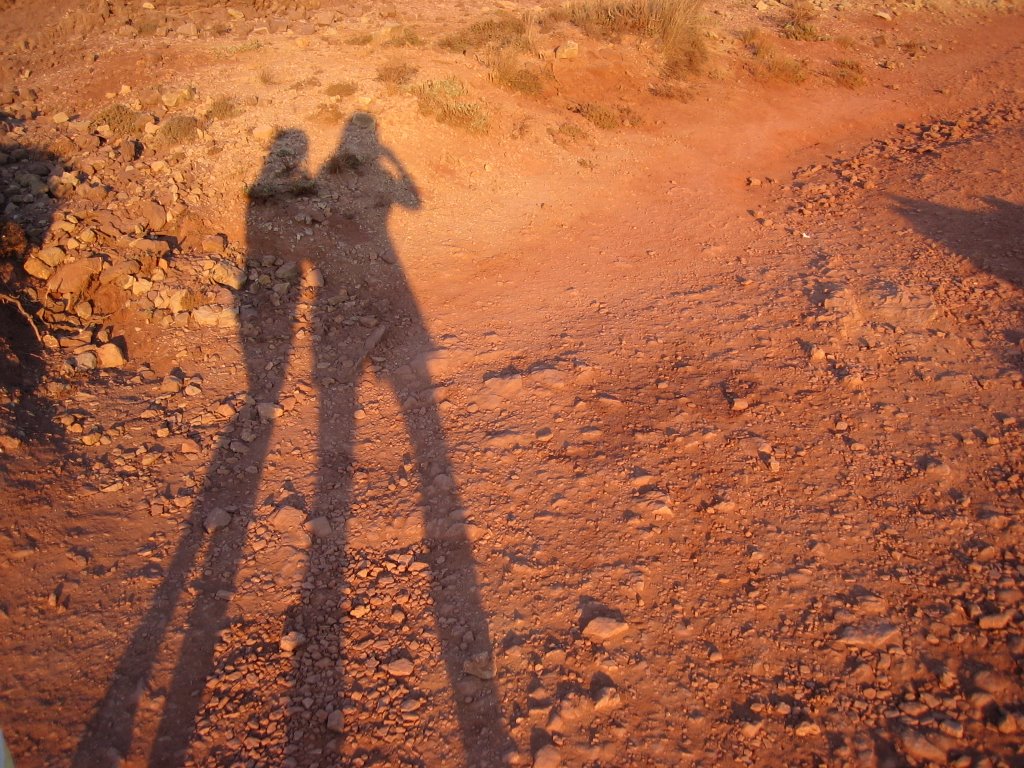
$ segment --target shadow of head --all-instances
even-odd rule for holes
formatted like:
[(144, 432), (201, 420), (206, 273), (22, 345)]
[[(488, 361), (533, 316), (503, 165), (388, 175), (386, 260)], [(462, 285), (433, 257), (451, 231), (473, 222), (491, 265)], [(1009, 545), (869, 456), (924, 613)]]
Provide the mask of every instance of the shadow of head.
[(976, 267), (1001, 279), (1024, 285), (1024, 251), (1020, 245), (1024, 236), (1024, 206), (991, 196), (980, 198), (986, 206), (975, 210), (956, 208), (928, 201), (895, 196), (890, 196), (895, 204), (894, 209), (910, 223), (920, 234), (971, 261)]

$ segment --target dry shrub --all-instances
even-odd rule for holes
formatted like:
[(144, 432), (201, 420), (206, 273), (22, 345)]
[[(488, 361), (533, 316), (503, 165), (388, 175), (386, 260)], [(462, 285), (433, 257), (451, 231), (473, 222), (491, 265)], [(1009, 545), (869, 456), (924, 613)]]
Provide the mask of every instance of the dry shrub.
[(441, 47), (454, 51), (463, 53), (482, 48), (528, 50), (530, 47), (526, 24), (523, 19), (504, 11), (500, 11), (492, 16), (478, 21), (453, 34), (443, 38), (440, 42)]
[(407, 85), (412, 82), (419, 69), (413, 65), (401, 62), (394, 62), (383, 65), (378, 68), (376, 79), (381, 82), (395, 87)]
[(114, 137), (125, 138), (138, 135), (139, 131), (138, 121), (140, 114), (122, 104), (113, 104), (100, 111), (89, 124), (93, 128), (106, 124)]
[(814, 24), (818, 16), (817, 10), (807, 0), (795, 0), (788, 10), (783, 22), (781, 31), (783, 36), (792, 40), (811, 42), (827, 39), (817, 29)]
[(490, 77), (493, 82), (508, 90), (530, 96), (539, 96), (544, 92), (545, 84), (550, 76), (548, 72), (539, 67), (520, 63), (513, 53), (505, 51), (494, 56), (490, 63)]
[(357, 92), (358, 88), (356, 84), (350, 81), (335, 83), (327, 87), (325, 91), (327, 96), (335, 98), (344, 98), (353, 95)]
[(317, 109), (311, 116), (314, 121), (321, 123), (331, 125), (338, 124), (344, 120), (346, 115), (339, 108), (335, 103), (326, 103), (320, 105)]
[(691, 89), (686, 87), (681, 87), (675, 83), (665, 82), (659, 82), (649, 86), (649, 92), (656, 97), (665, 99), (676, 100), (685, 103), (692, 101), (695, 95)]
[(214, 101), (206, 113), (207, 120), (224, 120), (232, 118), (238, 115), (240, 111), (237, 104), (233, 98), (225, 96), (221, 96)]
[(752, 61), (746, 66), (754, 78), (760, 81), (769, 81), (774, 80), (796, 84), (802, 83), (807, 77), (806, 67), (803, 62), (780, 54), (774, 45), (757, 29), (751, 29), (741, 34), (741, 39), (752, 56)]
[(373, 35), (368, 33), (364, 33), (362, 34), (358, 34), (351, 36), (345, 40), (345, 44), (356, 46), (365, 46), (371, 44), (373, 41)]
[(194, 141), (198, 137), (199, 121), (192, 115), (172, 115), (162, 122), (156, 134), (157, 143), (166, 146), (173, 146)]
[(548, 133), (556, 144), (565, 147), (578, 141), (586, 139), (590, 136), (584, 129), (572, 122), (568, 121), (564, 121), (556, 127), (548, 128)]
[(482, 106), (468, 99), (468, 93), (463, 83), (454, 76), (440, 80), (426, 82), (416, 89), (419, 110), (423, 114), (432, 116), (440, 122), (462, 128), (475, 133), (485, 133), (489, 127), (489, 120), (486, 112)]
[(849, 89), (854, 89), (863, 86), (866, 82), (866, 78), (864, 74), (863, 68), (858, 62), (850, 60), (837, 60), (832, 62), (832, 69), (829, 74), (832, 79), (838, 84)]
[(581, 116), (597, 127), (606, 130), (615, 130), (627, 125), (633, 127), (642, 124), (642, 118), (632, 108), (625, 106), (610, 108), (599, 104), (589, 103), (570, 105), (569, 110)]
[(704, 0), (584, 0), (573, 2), (549, 12), (546, 19), (564, 20), (578, 27), (591, 37), (615, 41), (626, 35), (659, 41), (665, 58), (663, 72), (666, 77), (677, 78), (702, 71), (708, 60), (709, 54), (699, 23)]
[(388, 38), (382, 45), (389, 47), (416, 47), (421, 46), (425, 43), (414, 27), (401, 26), (392, 30)]

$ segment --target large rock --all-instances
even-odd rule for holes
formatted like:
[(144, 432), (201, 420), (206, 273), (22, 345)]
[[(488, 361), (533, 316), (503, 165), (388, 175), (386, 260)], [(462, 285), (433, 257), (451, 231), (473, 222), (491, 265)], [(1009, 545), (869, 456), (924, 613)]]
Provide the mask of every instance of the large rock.
[(99, 257), (90, 257), (88, 258), (62, 264), (54, 271), (47, 284), (47, 290), (62, 296), (81, 296), (88, 287), (93, 278), (100, 273), (103, 267), (103, 260)]

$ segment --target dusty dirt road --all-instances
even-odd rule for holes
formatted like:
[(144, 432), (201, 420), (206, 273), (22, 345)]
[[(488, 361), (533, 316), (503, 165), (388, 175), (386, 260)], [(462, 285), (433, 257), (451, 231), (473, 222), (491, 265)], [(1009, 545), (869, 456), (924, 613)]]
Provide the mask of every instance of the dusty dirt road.
[[(818, 78), (798, 86), (752, 78), (725, 45), (758, 14), (727, 3), (710, 20), (718, 66), (682, 102), (647, 95), (642, 50), (584, 41), (579, 59), (551, 61), (557, 90), (526, 103), (492, 87), (476, 65), (429, 47), (339, 44), (316, 16), (234, 4), (229, 38), (206, 35), (202, 13), (185, 5), (155, 40), (67, 23), (59, 56), (46, 66), (47, 35), (19, 50), (3, 152), (8, 211), (36, 239), (26, 255), (50, 267), (40, 320), (48, 319), (49, 373), (6, 398), (0, 522), (0, 724), (19, 765), (170, 765), (241, 766), (1024, 765), (1021, 369), (1024, 236), (1024, 20), (1014, 14), (826, 12), (833, 40), (786, 45), (806, 56), (859, 55), (872, 62), (866, 83), (853, 91)], [(497, 127), (478, 137), (418, 115), (415, 97), (373, 79), (399, 53), (429, 76), (454, 71), (484, 93)], [(242, 113), (204, 123), (195, 144), (155, 153), (148, 145), (179, 107), (179, 84), (193, 82), (192, 113), (227, 92)], [(604, 96), (643, 115), (643, 125), (611, 132), (563, 130), (565, 105)], [(134, 99), (162, 118), (135, 146), (81, 118)], [(314, 117), (311, 90), (350, 80), (363, 89), (330, 122)], [(346, 37), (383, 24), (371, 5), (362, 16), (330, 18)], [(448, 9), (419, 8), (420, 22), (453, 24)], [(105, 368), (100, 351), (111, 338), (128, 359)], [(68, 286), (89, 252), (100, 259), (73, 292)], [(14, 4), (8, 24), (23, 31), (25, 7)], [(158, 106), (146, 107), (146, 90), (159, 83)]]

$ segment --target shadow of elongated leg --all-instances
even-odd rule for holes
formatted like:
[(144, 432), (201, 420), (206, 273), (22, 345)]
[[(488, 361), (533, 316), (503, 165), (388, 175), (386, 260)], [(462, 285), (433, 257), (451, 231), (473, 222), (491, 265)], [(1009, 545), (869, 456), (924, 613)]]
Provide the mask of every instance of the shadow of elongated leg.
[[(450, 525), (449, 515), (460, 503), (446, 442), (436, 407), (431, 400), (420, 412), (406, 409), (404, 416), (417, 458), (425, 504), (425, 529), (442, 537), (428, 542), (435, 620), (447, 674), (454, 693), (461, 738), (467, 765), (476, 766), (500, 765), (504, 754), (512, 748), (501, 708), (497, 687), (493, 679), (493, 645), (478, 583), (472, 547), (463, 528)], [(430, 388), (430, 380), (422, 380), (411, 391), (422, 392)]]
[[(218, 531), (207, 550), (202, 569), (205, 579), (195, 599), (185, 624), (185, 634), (166, 700), (159, 728), (150, 753), (150, 766), (180, 766), (191, 742), (202, 689), (213, 668), (215, 646), (227, 612), (229, 595), (233, 590), (271, 438), (272, 426), (268, 423), (259, 424), (259, 414), (247, 408), (253, 422), (237, 420), (257, 433), (240, 457), (235, 451), (238, 446), (230, 433), (207, 475), (197, 506), (201, 514), (207, 514), (218, 506), (230, 506), (237, 510), (228, 526)], [(295, 309), (291, 302), (281, 302), (278, 306), (267, 305), (256, 315), (259, 332), (246, 340), (246, 356), (251, 398), (257, 403), (276, 403), (283, 383), (291, 345), (291, 322)]]
[[(243, 513), (251, 504), (257, 490), (258, 476), (252, 476), (239, 494), (237, 484), (221, 487), (221, 477), (235, 473), (233, 465), (237, 455), (231, 446), (245, 417), (244, 410), (230, 424), (220, 441), (189, 523), (188, 532), (183, 536), (169, 566), (166, 576), (154, 595), (151, 605), (139, 623), (113, 674), (108, 690), (89, 723), (71, 763), (77, 768), (96, 765), (109, 766), (113, 755), (127, 756), (132, 744), (139, 701), (145, 685), (150, 679), (190, 575), (205, 547), (205, 570), (217, 573), (218, 583), (229, 587), (233, 578), (237, 554), (245, 535), (245, 525), (241, 519), (207, 537), (204, 526), (208, 515), (215, 509), (242, 505)], [(179, 664), (198, 670), (195, 645), (196, 635), (212, 632), (224, 611), (224, 600), (212, 601), (218, 587), (208, 584), (191, 609)], [(251, 446), (249, 455), (261, 465), (269, 440), (268, 427)], [(174, 707), (182, 693), (173, 684), (166, 701), (168, 708)], [(153, 754), (154, 764), (171, 764), (165, 758), (169, 753), (165, 747)], [(167, 713), (166, 709), (160, 730), (166, 740)], [(228, 569), (223, 564), (228, 558), (233, 560)], [(181, 676), (176, 669), (175, 680)]]
[[(345, 586), (346, 556), (346, 519), (350, 499), (353, 421), (355, 405), (354, 389), (350, 382), (335, 382), (322, 376), (317, 383), (319, 395), (319, 445), (316, 492), (312, 518), (326, 517), (331, 529), (328, 535), (314, 538), (308, 553), (302, 601), (287, 617), (285, 631), (298, 631), (306, 637), (306, 644), (296, 651), (292, 660), (290, 697), (293, 702), (311, 698), (315, 703), (309, 707), (295, 707), (289, 711), (286, 724), (286, 740), (300, 766), (305, 751), (325, 749), (327, 742), (339, 735), (327, 729), (324, 721), (314, 719), (317, 710), (331, 712), (336, 710), (345, 689), (343, 658), (344, 628), (340, 606)], [(317, 359), (325, 358), (323, 346), (317, 350)], [(321, 662), (329, 658), (333, 663), (328, 668)]]
[(115, 756), (126, 756), (131, 748), (138, 706), (144, 684), (149, 680), (161, 646), (165, 640), (168, 627), (181, 597), (185, 581), (195, 562), (204, 541), (201, 518), (194, 514), (188, 532), (182, 539), (168, 569), (167, 575), (157, 590), (152, 602), (135, 631), (114, 672), (108, 689), (90, 721), (73, 757), (72, 764), (76, 768), (95, 766), (108, 767)]

